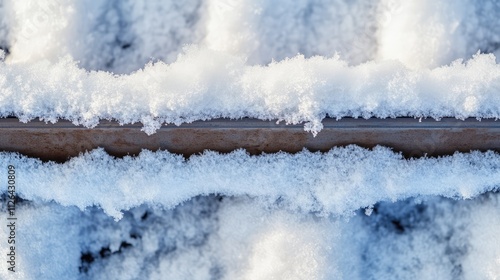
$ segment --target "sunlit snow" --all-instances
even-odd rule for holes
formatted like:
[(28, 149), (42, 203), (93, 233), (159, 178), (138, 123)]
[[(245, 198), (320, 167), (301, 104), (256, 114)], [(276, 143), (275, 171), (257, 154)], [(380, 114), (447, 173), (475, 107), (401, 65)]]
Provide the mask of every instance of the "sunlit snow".
[[(240, 150), (225, 155), (210, 151), (187, 158), (164, 151), (143, 151), (139, 156), (115, 159), (99, 148), (63, 163), (44, 162), (13, 153), (0, 152), (0, 170), (6, 171), (9, 164), (16, 166), (18, 188), (17, 273), (9, 272), (3, 257), (0, 262), (0, 279), (500, 279), (500, 156), (493, 152), (473, 152), (436, 158), (407, 159), (383, 146), (368, 150), (353, 145), (324, 153), (268, 154), (253, 157)], [(409, 117), (500, 118), (500, 21), (500, 2), (495, 0), (374, 0), (185, 0), (122, 0), (0, 0), (0, 117), (15, 116), (25, 122), (37, 118), (53, 123), (62, 118), (92, 128), (105, 118), (124, 123), (142, 122), (146, 134), (153, 134), (163, 124), (175, 124), (223, 117), (235, 119), (247, 117), (304, 125), (313, 135), (321, 132), (324, 117), (388, 118)], [(0, 220), (6, 221), (6, 175), (1, 177)], [(9, 228), (1, 224), (0, 256), (5, 256), (9, 251), (4, 240)]]

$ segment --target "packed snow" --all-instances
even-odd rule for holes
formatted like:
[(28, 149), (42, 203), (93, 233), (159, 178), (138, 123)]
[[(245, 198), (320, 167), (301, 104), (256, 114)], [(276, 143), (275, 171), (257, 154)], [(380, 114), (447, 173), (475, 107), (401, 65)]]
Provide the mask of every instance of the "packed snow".
[[(100, 148), (63, 163), (45, 162), (13, 153), (0, 152), (0, 171), (15, 165), (17, 178), (16, 273), (8, 272), (5, 257), (10, 251), (4, 237), (10, 234), (7, 226), (0, 227), (0, 279), (482, 279), (500, 279), (500, 155), (493, 152), (473, 152), (437, 158), (408, 159), (382, 146), (367, 150), (353, 145), (324, 153), (268, 154), (253, 157), (240, 150), (225, 154), (209, 151), (187, 158), (164, 151), (144, 151), (137, 157), (113, 158)], [(163, 125), (221, 118), (238, 119), (248, 117), (304, 125), (313, 134), (321, 133), (323, 118), (383, 118), (410, 117), (500, 118), (500, 20), (500, 2), (495, 0), (353, 0), (155, 0), (145, 1), (123, 0), (0, 0), (0, 117), (15, 116), (24, 122), (39, 118), (51, 123), (63, 119), (92, 128), (105, 118), (124, 124), (142, 122), (146, 134), (152, 134)], [(7, 222), (7, 173), (0, 177), (0, 219)]]

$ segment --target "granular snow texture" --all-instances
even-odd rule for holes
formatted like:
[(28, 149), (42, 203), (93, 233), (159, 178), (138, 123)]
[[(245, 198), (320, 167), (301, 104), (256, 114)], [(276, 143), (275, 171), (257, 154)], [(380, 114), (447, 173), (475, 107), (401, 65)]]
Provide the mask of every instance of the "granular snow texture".
[[(406, 159), (386, 148), (365, 149), (351, 146), (320, 153), (277, 154), (250, 156), (241, 150), (224, 155), (209, 151), (188, 159), (163, 151), (144, 151), (137, 157), (113, 158), (99, 148), (61, 164), (46, 162), (12, 153), (0, 153), (0, 171), (15, 165), (18, 202), (16, 210), (16, 273), (8, 272), (6, 258), (10, 250), (6, 243), (9, 227), (0, 226), (0, 279), (443, 279), (500, 279), (500, 156), (493, 152), (474, 152), (438, 158)], [(500, 2), (495, 0), (353, 0), (156, 0), (144, 1), (122, 0), (0, 0), (0, 117), (17, 116), (24, 122), (37, 118), (53, 123), (62, 118), (92, 128), (105, 118), (124, 123), (142, 122), (146, 133), (151, 134), (164, 124), (175, 124), (217, 118), (252, 118), (305, 124), (305, 130), (320, 134), (324, 117), (411, 117), (500, 118), (500, 66), (495, 60), (500, 54)], [(0, 189), (0, 220), (7, 221), (7, 188)], [(7, 173), (0, 177), (0, 185), (6, 187)]]
[[(461, 154), (439, 158), (406, 159), (386, 148), (378, 147), (371, 151), (354, 146), (336, 149), (324, 154), (304, 151), (294, 155), (284, 153), (250, 156), (241, 151), (223, 155), (211, 151), (188, 159), (166, 152), (143, 151), (138, 157), (112, 158), (100, 149), (72, 159), (64, 164), (48, 163), (11, 153), (0, 153), (1, 168), (6, 171), (8, 164), (15, 166), (17, 193), (23, 200), (17, 206), (17, 274), (9, 274), (6, 261), (1, 263), (0, 275), (14, 279), (163, 279), (168, 276), (177, 279), (423, 279), (498, 279), (500, 255), (500, 199), (500, 155), (492, 152)], [(0, 216), (5, 221), (7, 213), (4, 196)], [(1, 246), (0, 255), (8, 254), (7, 246)], [(7, 235), (8, 227), (1, 227), (2, 235)]]
[(494, 55), (500, 54), (500, 9), (498, 1), (484, 0), (395, 1), (391, 0), (369, 1), (318, 0), (284, 1), (243, 0), (171, 1), (76, 1), (64, 0), (24, 1), (2, 0), (0, 6), (0, 47), (9, 51), (5, 61), (0, 64), (0, 116), (19, 116), (24, 122), (38, 117), (48, 121), (66, 119), (91, 127), (96, 125), (100, 119), (115, 119), (122, 123), (142, 122), (147, 133), (152, 134), (163, 123), (178, 124), (221, 117), (232, 118), (251, 117), (297, 123), (306, 122), (305, 129), (317, 133), (322, 129), (321, 120), (326, 117), (413, 117), (500, 118), (500, 71)]

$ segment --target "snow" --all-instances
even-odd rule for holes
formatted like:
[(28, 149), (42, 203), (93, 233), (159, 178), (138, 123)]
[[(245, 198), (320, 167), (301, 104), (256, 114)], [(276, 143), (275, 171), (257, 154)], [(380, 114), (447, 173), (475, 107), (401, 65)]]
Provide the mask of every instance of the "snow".
[(471, 1), (467, 0), (451, 1), (401, 1), (385, 0), (381, 5), (384, 9), (382, 19), (379, 23), (384, 27), (378, 29), (378, 42), (379, 46), (377, 58), (382, 59), (396, 59), (413, 68), (434, 68), (446, 64), (454, 60), (467, 57), (480, 50), (484, 52), (493, 52), (498, 56), (499, 52), (498, 45), (500, 38), (499, 33), (500, 25), (497, 19), (500, 11), (499, 1)]
[(201, 2), (196, 0), (183, 1), (182, 4), (175, 1), (148, 1), (144, 2), (130, 1), (73, 1), (69, 0), (21, 1), (4, 0), (5, 13), (13, 13), (6, 28), (12, 32), (10, 40), (11, 62), (31, 62), (46, 59), (52, 62), (57, 62), (61, 56), (69, 55), (75, 60), (80, 62), (82, 68), (98, 70), (109, 70), (119, 73), (126, 73), (140, 68), (153, 58), (172, 62), (183, 44), (196, 42), (197, 33), (192, 30), (198, 21), (197, 11)]
[[(25, 200), (19, 204), (16, 211), (19, 225), (17, 233), (18, 272), (13, 279), (74, 279), (82, 277), (90, 279), (160, 279), (166, 275), (179, 279), (267, 279), (287, 277), (293, 279), (349, 279), (384, 278), (413, 279), (417, 277), (447, 279), (466, 278), (494, 279), (498, 276), (500, 208), (500, 155), (492, 152), (474, 152), (438, 158), (406, 159), (387, 148), (379, 147), (371, 150), (351, 146), (344, 148), (335, 148), (327, 153), (313, 153), (305, 151), (295, 154), (282, 153), (250, 156), (241, 150), (226, 154), (210, 152), (187, 158), (164, 151), (144, 151), (137, 157), (112, 158), (101, 149), (76, 157), (65, 163), (44, 162), (12, 153), (0, 153), (0, 165), (5, 171), (8, 164), (16, 166), (16, 193)], [(2, 203), (0, 218), (6, 220), (6, 205)], [(1, 263), (0, 276), (8, 277), (5, 264)], [(2, 246), (0, 254), (5, 255), (7, 248)], [(1, 234), (7, 234), (7, 227), (2, 227)]]
[(29, 64), (0, 64), (0, 116), (15, 115), (25, 122), (37, 117), (54, 122), (61, 117), (91, 127), (98, 124), (99, 119), (114, 119), (122, 123), (142, 122), (147, 133), (152, 134), (164, 123), (178, 124), (221, 117), (234, 118), (251, 117), (269, 120), (279, 120), (295, 124), (307, 121), (306, 128), (317, 134), (321, 129), (321, 120), (327, 115), (334, 118), (351, 117), (374, 117), (383, 118), (401, 116), (428, 117), (438, 118), (451, 116), (463, 119), (468, 117), (491, 118), (500, 118), (500, 100), (497, 93), (500, 89), (500, 68), (492, 54), (477, 55), (466, 63), (458, 62), (430, 70), (411, 70), (395, 61), (349, 66), (337, 57), (330, 58), (316, 57), (308, 59), (301, 56), (264, 66), (247, 66), (243, 59), (223, 53), (191, 47), (174, 63), (169, 65), (159, 62), (133, 74), (118, 76), (104, 72), (88, 72), (78, 67), (68, 58), (52, 65), (46, 61)]
[(24, 198), (33, 201), (53, 201), (65, 206), (77, 206), (82, 210), (97, 204), (109, 215), (119, 220), (123, 215), (120, 211), (143, 205), (160, 205), (171, 208), (195, 196), (213, 194), (257, 197), (267, 205), (279, 201), (287, 209), (307, 213), (312, 212), (322, 216), (335, 215), (349, 215), (357, 209), (367, 207), (381, 201), (396, 201), (410, 197), (435, 196), (469, 199), (485, 192), (495, 190), (500, 184), (500, 174), (496, 171), (500, 165), (500, 157), (492, 152), (463, 154), (458, 153), (452, 156), (439, 158), (406, 159), (386, 148), (378, 147), (371, 151), (355, 146), (336, 148), (325, 154), (305, 151), (295, 154), (278, 153), (252, 157), (241, 150), (226, 154), (208, 151), (201, 155), (191, 157), (187, 160), (180, 156), (164, 151), (152, 152), (145, 149), (139, 156), (114, 159), (99, 148), (62, 164), (49, 163), (4, 152), (0, 160), (5, 167), (12, 163), (20, 174), (18, 184), (23, 187), (16, 191)]
[[(94, 206), (82, 212), (73, 206), (66, 207), (54, 202), (24, 202), (18, 209), (18, 220), (23, 226), (18, 229), (18, 244), (19, 272), (12, 277), (6, 273), (5, 264), (1, 264), (0, 276), (9, 279), (119, 279), (162, 279), (168, 276), (177, 279), (291, 279), (382, 279), (390, 278), (407, 279), (426, 279), (497, 279), (500, 245), (498, 241), (500, 197), (498, 191), (480, 196), (473, 200), (454, 200), (438, 197), (377, 203), (371, 216), (366, 216), (361, 208), (351, 218), (325, 216), (286, 210), (276, 203), (264, 204), (249, 196), (198, 196), (172, 209), (142, 205), (125, 212), (123, 217), (118, 223)], [(6, 218), (3, 210), (0, 218)]]
[(186, 1), (181, 4), (174, 1), (149, 1), (143, 4), (132, 1), (102, 1), (92, 2), (59, 0), (31, 1), (2, 0), (0, 11), (6, 15), (0, 23), (0, 46), (5, 45), (9, 52), (4, 62), (0, 64), (0, 116), (14, 115), (26, 121), (39, 117), (48, 121), (67, 119), (77, 124), (93, 127), (102, 119), (114, 119), (122, 123), (143, 122), (145, 133), (152, 134), (162, 124), (178, 124), (221, 117), (237, 119), (244, 117), (278, 120), (293, 124), (306, 122), (305, 129), (315, 133), (321, 130), (321, 120), (327, 116), (338, 118), (346, 117), (381, 118), (404, 116), (417, 117), (500, 118), (499, 67), (494, 56), (500, 54), (500, 23), (496, 20), (500, 14), (497, 1), (460, 0), (460, 5), (448, 0), (395, 2), (390, 0), (378, 1), (304, 0), (292, 3), (285, 1)]
[[(240, 150), (225, 154), (209, 151), (187, 158), (164, 151), (144, 151), (137, 157), (112, 158), (100, 148), (60, 164), (4, 152), (0, 153), (0, 170), (7, 170), (7, 164), (16, 166), (18, 196), (23, 199), (17, 206), (16, 251), (17, 273), (8, 273), (6, 261), (0, 261), (0, 279), (242, 279), (500, 279), (500, 154), (479, 151), (436, 158), (407, 159), (383, 146), (368, 150), (353, 145), (324, 153), (268, 154), (253, 157)], [(147, 134), (153, 134), (162, 124), (176, 124), (218, 118), (237, 119), (247, 117), (304, 125), (313, 134), (320, 133), (324, 117), (338, 118), (451, 117), (459, 118), (500, 118), (500, 67), (495, 58), (500, 56), (500, 3), (495, 0), (411, 0), (407, 1), (329, 0), (183, 0), (119, 1), (45, 0), (0, 0), (0, 117), (17, 116), (24, 122), (37, 118), (53, 123), (63, 118), (91, 128), (106, 118), (123, 124), (141, 122)], [(1, 189), (0, 220), (7, 221), (5, 188)], [(4, 239), (0, 248), (2, 257), (9, 252)], [(8, 227), (1, 226), (0, 236), (7, 236)]]

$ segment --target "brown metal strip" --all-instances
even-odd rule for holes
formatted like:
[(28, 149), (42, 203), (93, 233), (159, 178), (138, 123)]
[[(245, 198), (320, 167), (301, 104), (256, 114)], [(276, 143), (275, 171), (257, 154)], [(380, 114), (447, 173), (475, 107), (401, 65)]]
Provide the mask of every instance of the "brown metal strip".
[(430, 119), (419, 120), (411, 118), (379, 119), (354, 119), (346, 118), (341, 120), (327, 119), (323, 120), (324, 128), (316, 137), (305, 131), (303, 125), (288, 125), (253, 119), (230, 120), (222, 119), (196, 122), (179, 126), (170, 125), (164, 126), (150, 137), (141, 131), (142, 124), (122, 125), (112, 121), (101, 121), (100, 125), (92, 129), (76, 126), (67, 121), (61, 121), (55, 124), (48, 124), (38, 121), (23, 123), (14, 118), (0, 119), (0, 150), (18, 152), (22, 154), (47, 160), (64, 161), (85, 151), (101, 147), (113, 156), (136, 155), (143, 149), (155, 150), (164, 149), (187, 156), (209, 149), (222, 152), (229, 152), (239, 148), (245, 148), (250, 154), (269, 153), (284, 151), (294, 153), (306, 148), (312, 151), (327, 151), (333, 147), (354, 144), (368, 148), (378, 145), (388, 146), (407, 156), (420, 156), (424, 154), (431, 156), (451, 154), (456, 151), (465, 152), (472, 150), (500, 150), (500, 121), (468, 119), (464, 121), (451, 118), (447, 118), (437, 121)]

